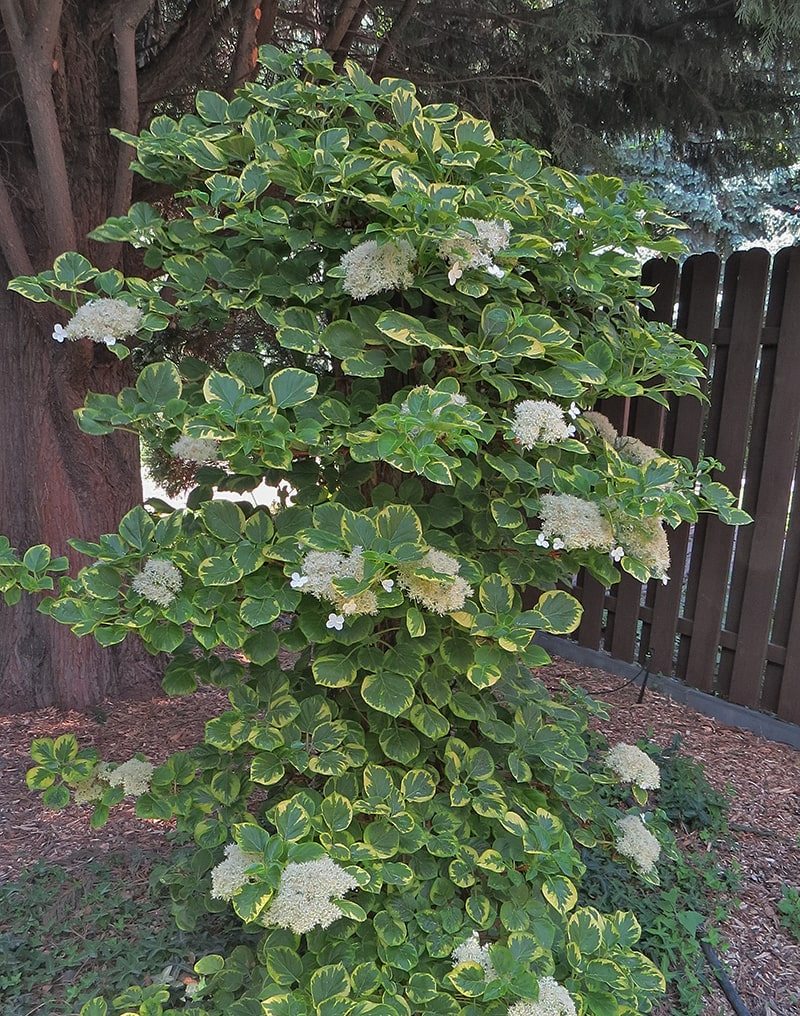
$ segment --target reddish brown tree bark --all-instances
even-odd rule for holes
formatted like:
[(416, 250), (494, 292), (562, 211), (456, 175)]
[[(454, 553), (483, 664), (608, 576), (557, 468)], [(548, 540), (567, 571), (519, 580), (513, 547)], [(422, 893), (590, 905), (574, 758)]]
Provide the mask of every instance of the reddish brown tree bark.
[[(100, 533), (115, 530), (122, 515), (141, 500), (138, 447), (133, 436), (119, 433), (99, 440), (80, 433), (71, 414), (83, 401), (87, 390), (116, 391), (125, 379), (117, 359), (103, 347), (81, 342), (81, 348), (66, 349), (49, 340), (46, 321), (33, 314), (20, 299), (5, 293), (5, 279), (0, 294), (0, 436), (0, 529), (20, 548), (47, 542), (57, 554), (68, 553), (76, 568), (81, 558), (67, 547), (68, 537), (94, 538)], [(154, 660), (134, 638), (110, 649), (102, 649), (89, 637), (77, 639), (68, 629), (36, 611), (37, 600), (25, 596), (18, 605), (9, 608), (0, 602), (0, 712), (11, 712), (53, 704), (80, 709), (114, 696), (138, 697), (152, 693), (159, 683)]]

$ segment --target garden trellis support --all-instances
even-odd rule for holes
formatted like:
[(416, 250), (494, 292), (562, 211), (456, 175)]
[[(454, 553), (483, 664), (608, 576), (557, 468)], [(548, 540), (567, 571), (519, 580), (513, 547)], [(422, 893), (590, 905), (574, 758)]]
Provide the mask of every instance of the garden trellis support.
[(723, 264), (713, 252), (691, 257), (680, 268), (675, 262), (651, 261), (644, 268), (644, 281), (655, 287), (653, 316), (708, 347), (708, 404), (672, 396), (668, 411), (647, 400), (610, 400), (602, 408), (621, 431), (675, 455), (715, 457), (726, 468), (718, 477), (735, 492), (755, 523), (735, 530), (708, 517), (670, 532), (671, 580), (667, 586), (652, 581), (645, 586), (626, 575), (619, 585), (607, 590), (589, 576), (577, 575), (574, 590), (585, 610), (575, 638), (583, 647), (604, 650), (618, 660), (647, 663), (649, 669), (740, 704), (774, 713), (784, 720), (800, 724), (800, 406), (800, 246), (781, 250), (772, 261), (762, 248), (737, 252)]

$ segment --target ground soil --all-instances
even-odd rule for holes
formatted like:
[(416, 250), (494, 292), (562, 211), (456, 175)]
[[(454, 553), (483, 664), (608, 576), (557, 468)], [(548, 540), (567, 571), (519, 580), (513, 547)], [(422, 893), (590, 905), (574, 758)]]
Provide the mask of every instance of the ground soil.
[[(730, 945), (723, 958), (752, 1016), (800, 1016), (800, 947), (781, 926), (776, 908), (784, 883), (800, 887), (800, 752), (713, 721), (650, 690), (641, 705), (636, 703), (637, 691), (611, 675), (558, 660), (539, 674), (554, 691), (565, 681), (581, 686), (607, 704), (610, 716), (598, 725), (611, 741), (648, 737), (665, 747), (679, 733), (685, 751), (704, 764), (709, 780), (720, 789), (733, 788), (731, 840), (721, 848), (725, 859), (737, 861), (742, 870), (741, 903), (721, 930)], [(49, 859), (67, 865), (125, 847), (166, 848), (167, 825), (137, 821), (127, 806), (116, 808), (107, 826), (98, 832), (89, 829), (86, 809), (72, 807), (65, 812), (46, 811), (24, 784), (31, 738), (74, 732), (84, 745), (94, 745), (101, 758), (118, 761), (140, 751), (156, 762), (201, 739), (204, 722), (228, 704), (224, 694), (209, 689), (184, 699), (157, 698), (146, 702), (114, 702), (90, 715), (51, 709), (0, 718), (0, 880), (14, 876), (37, 859)], [(706, 1007), (706, 1016), (726, 1016), (733, 1011), (721, 993), (713, 992)], [(681, 1016), (670, 1003), (665, 1003), (658, 1016)]]

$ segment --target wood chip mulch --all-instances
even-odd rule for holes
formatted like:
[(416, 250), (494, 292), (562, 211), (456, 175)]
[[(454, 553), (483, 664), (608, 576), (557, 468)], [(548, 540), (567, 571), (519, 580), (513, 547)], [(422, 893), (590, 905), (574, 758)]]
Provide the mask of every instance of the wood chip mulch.
[[(685, 752), (704, 764), (709, 780), (720, 789), (731, 787), (734, 792), (730, 820), (736, 831), (722, 848), (723, 860), (735, 860), (742, 867), (741, 905), (720, 930), (730, 945), (723, 958), (752, 1016), (800, 1016), (800, 947), (780, 924), (776, 907), (784, 883), (800, 887), (800, 752), (719, 723), (648, 689), (643, 704), (636, 704), (637, 691), (611, 675), (558, 660), (537, 675), (556, 691), (562, 680), (582, 687), (607, 704), (611, 718), (600, 727), (609, 740), (632, 742), (644, 736), (666, 747), (678, 733)], [(167, 824), (138, 821), (129, 806), (118, 807), (102, 831), (88, 828), (88, 809), (73, 807), (63, 812), (46, 811), (25, 784), (25, 770), (30, 766), (29, 745), (33, 737), (75, 733), (82, 744), (95, 746), (101, 758), (119, 762), (140, 751), (156, 763), (201, 739), (204, 722), (227, 707), (227, 696), (215, 690), (204, 690), (188, 698), (111, 703), (91, 716), (52, 709), (0, 718), (0, 881), (11, 878), (40, 858), (68, 865), (130, 847), (158, 850), (166, 845)], [(704, 1016), (726, 1016), (733, 1011), (721, 992), (712, 992)], [(659, 1016), (682, 1016), (669, 1003), (659, 1011)]]

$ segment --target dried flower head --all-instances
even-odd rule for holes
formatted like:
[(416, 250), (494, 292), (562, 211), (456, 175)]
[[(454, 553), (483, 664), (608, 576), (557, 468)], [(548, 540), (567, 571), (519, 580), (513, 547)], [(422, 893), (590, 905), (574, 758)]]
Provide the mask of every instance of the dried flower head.
[(653, 460), (658, 458), (660, 453), (655, 449), (636, 438), (631, 436), (621, 436), (616, 439), (615, 444), (616, 449), (623, 458), (638, 466), (643, 467)]
[(57, 341), (88, 339), (109, 345), (135, 334), (141, 326), (143, 314), (139, 308), (119, 299), (101, 298), (86, 303), (79, 308), (66, 326), (56, 325), (52, 337)]
[(304, 934), (316, 927), (326, 928), (341, 916), (341, 912), (332, 901), (341, 898), (359, 885), (354, 877), (327, 856), (313, 861), (297, 863), (289, 863), (283, 871), (277, 891), (263, 917), (264, 923), (289, 929), (297, 934)]
[(551, 540), (557, 536), (562, 538), (566, 550), (583, 549), (595, 549), (609, 553), (613, 543), (613, 531), (611, 525), (595, 504), (572, 495), (564, 494), (547, 494), (542, 496), (540, 513), (542, 521), (541, 529), (546, 539)]
[(634, 745), (619, 743), (607, 752), (605, 759), (606, 765), (616, 773), (620, 781), (632, 783), (646, 790), (660, 788), (660, 771), (658, 765), (644, 752)]
[(141, 572), (133, 578), (131, 585), (132, 589), (147, 599), (163, 607), (167, 607), (175, 598), (182, 587), (183, 581), (181, 573), (171, 561), (159, 558), (150, 558), (146, 562)]
[(539, 998), (535, 1001), (520, 1001), (509, 1008), (508, 1012), (509, 1016), (576, 1016), (576, 1008), (573, 1000), (568, 991), (553, 978), (546, 975), (539, 980)]
[(565, 412), (555, 403), (545, 400), (524, 400), (515, 407), (511, 428), (516, 442), (525, 450), (530, 450), (538, 444), (551, 444), (565, 439), (575, 434), (575, 426), (568, 422)]
[(654, 871), (662, 850), (657, 839), (646, 827), (642, 819), (637, 815), (625, 815), (616, 822), (618, 833), (615, 843), (616, 848), (619, 853), (627, 857), (645, 874), (649, 874)]
[(414, 278), (411, 267), (416, 258), (416, 251), (405, 238), (379, 244), (377, 240), (365, 240), (343, 255), (340, 266), (346, 271), (342, 284), (344, 291), (359, 301), (385, 291), (405, 289), (413, 284)]
[[(434, 613), (439, 614), (453, 613), (462, 609), (466, 601), (473, 593), (471, 586), (460, 574), (460, 565), (457, 559), (443, 551), (436, 549), (430, 549), (421, 560), (410, 565), (401, 566), (398, 570), (398, 583), (411, 599), (421, 604)], [(421, 576), (415, 573), (420, 568), (428, 569), (443, 577), (439, 578)]]
[(639, 560), (654, 578), (666, 578), (670, 565), (670, 555), (666, 532), (662, 519), (655, 515), (644, 519), (636, 519), (624, 518), (614, 524), (618, 543), (624, 548), (625, 553)]
[(618, 432), (609, 419), (603, 413), (592, 410), (582, 413), (582, 419), (589, 422), (594, 428), (598, 435), (610, 444), (614, 445), (618, 437)]

